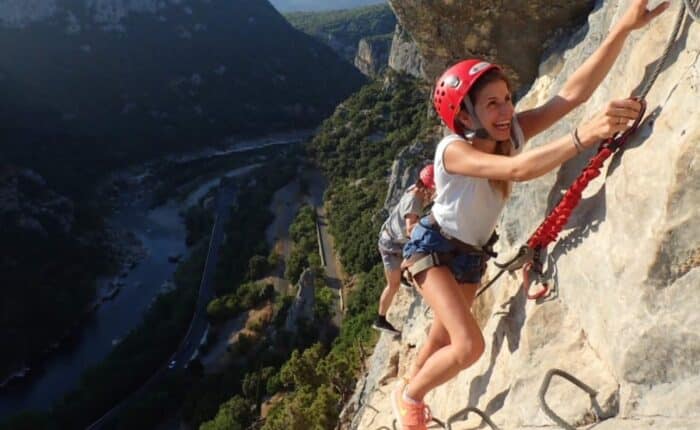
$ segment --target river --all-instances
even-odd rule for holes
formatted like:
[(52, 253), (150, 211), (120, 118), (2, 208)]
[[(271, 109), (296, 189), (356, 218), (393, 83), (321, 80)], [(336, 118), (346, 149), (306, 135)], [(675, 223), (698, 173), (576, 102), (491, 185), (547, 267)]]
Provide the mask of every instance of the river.
[[(164, 284), (172, 279), (176, 265), (168, 260), (173, 255), (187, 256), (187, 249), (185, 245), (186, 229), (182, 218), (179, 214), (183, 207), (195, 201), (212, 187), (217, 185), (218, 181), (208, 181), (193, 191), (184, 203), (169, 202), (156, 208), (148, 208), (149, 195), (137, 186), (124, 190), (120, 196), (117, 208), (107, 221), (113, 228), (128, 231), (140, 241), (143, 251), (142, 256), (131, 270), (123, 273), (116, 281), (122, 284), (116, 297), (102, 303), (81, 328), (73, 340), (50, 356), (40, 369), (33, 369), (29, 376), (6, 387), (0, 391), (0, 421), (17, 412), (24, 410), (44, 410), (50, 408), (52, 404), (77, 386), (82, 373), (105, 358), (117, 343), (141, 322), (144, 314)], [(285, 145), (302, 142), (309, 132), (294, 132), (267, 137), (236, 141), (230, 140), (229, 147), (186, 154), (177, 160), (191, 160), (199, 158), (221, 156), (235, 152), (251, 151), (273, 145)], [(248, 173), (249, 167), (221, 173), (229, 177)], [(131, 173), (132, 177), (143, 176), (143, 172)]]

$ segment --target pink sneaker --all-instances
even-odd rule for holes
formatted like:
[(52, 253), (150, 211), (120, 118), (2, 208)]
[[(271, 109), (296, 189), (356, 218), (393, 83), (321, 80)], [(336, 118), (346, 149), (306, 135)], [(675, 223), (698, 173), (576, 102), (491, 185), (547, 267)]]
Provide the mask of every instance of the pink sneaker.
[(427, 425), (432, 418), (429, 407), (425, 403), (421, 402), (416, 404), (403, 400), (403, 394), (406, 385), (403, 380), (398, 383), (396, 388), (391, 393), (392, 406), (393, 414), (399, 425), (399, 430), (427, 430)]

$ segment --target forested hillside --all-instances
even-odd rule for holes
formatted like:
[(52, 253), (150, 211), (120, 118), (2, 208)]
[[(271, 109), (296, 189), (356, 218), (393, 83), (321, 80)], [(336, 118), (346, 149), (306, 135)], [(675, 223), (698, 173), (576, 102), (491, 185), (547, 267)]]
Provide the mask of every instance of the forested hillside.
[[(268, 2), (259, 0), (155, 2), (149, 1), (125, 5), (120, 2), (87, 2), (83, 0), (39, 0), (30, 8), (0, 10), (9, 15), (0, 17), (0, 90), (5, 96), (0, 112), (0, 123), (15, 129), (83, 136), (98, 136), (100, 140), (179, 144), (201, 144), (235, 133), (314, 125), (329, 114), (337, 103), (362, 85), (362, 76), (335, 56), (327, 47), (293, 28)], [(114, 152), (124, 151), (122, 147), (109, 149)]]
[(358, 44), (362, 38), (377, 36), (385, 36), (393, 33), (396, 22), (396, 18), (387, 4), (379, 4), (360, 8), (345, 10), (336, 10), (320, 12), (297, 12), (284, 14), (285, 16), (294, 27), (314, 37), (332, 48), (348, 61), (352, 63), (357, 52)]

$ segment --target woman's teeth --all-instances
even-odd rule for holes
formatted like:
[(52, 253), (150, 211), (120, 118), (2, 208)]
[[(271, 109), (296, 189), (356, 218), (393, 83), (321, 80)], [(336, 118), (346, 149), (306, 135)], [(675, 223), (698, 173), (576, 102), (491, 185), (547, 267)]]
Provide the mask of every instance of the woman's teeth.
[(502, 130), (506, 130), (510, 129), (510, 122), (508, 121), (504, 121), (506, 122), (498, 122), (494, 124), (496, 129)]

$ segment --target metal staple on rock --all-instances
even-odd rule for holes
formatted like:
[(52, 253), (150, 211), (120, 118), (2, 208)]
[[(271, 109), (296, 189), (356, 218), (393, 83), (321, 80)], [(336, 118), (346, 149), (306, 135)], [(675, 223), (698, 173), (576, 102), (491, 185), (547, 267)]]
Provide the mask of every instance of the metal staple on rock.
[(541, 407), (547, 416), (564, 429), (569, 430), (575, 430), (577, 429), (565, 421), (554, 412), (546, 403), (545, 396), (550, 384), (552, 377), (556, 375), (566, 379), (587, 393), (596, 412), (598, 418), (601, 418), (603, 414), (596, 400), (597, 391), (596, 391), (570, 374), (560, 369), (552, 369), (547, 372), (540, 388), (538, 395)]
[[(392, 422), (392, 429), (388, 428), (387, 426), (383, 426), (376, 429), (374, 430), (397, 430), (397, 425), (396, 427), (397, 422), (395, 418)], [(434, 417), (432, 417), (431, 421), (437, 424), (440, 428), (444, 429), (447, 428), (445, 423)], [(435, 426), (431, 426), (432, 429)]]
[(447, 420), (446, 425), (446, 430), (452, 430), (452, 422), (459, 421), (465, 419), (468, 415), (469, 412), (473, 412), (480, 416), (486, 424), (487, 424), (494, 430), (500, 430), (493, 422), (487, 414), (479, 409), (475, 407), (470, 406), (463, 409), (453, 415)]
[[(466, 418), (469, 412), (473, 412), (480, 416), (486, 424), (487, 424), (494, 430), (500, 430), (493, 422), (486, 413), (475, 407), (466, 407), (453, 415), (444, 423), (440, 420), (434, 417), (430, 419), (442, 429), (451, 430), (454, 422), (462, 420)], [(379, 427), (374, 430), (397, 430), (395, 418), (392, 422), (392, 429), (386, 426)], [(436, 428), (433, 424), (430, 428)]]

